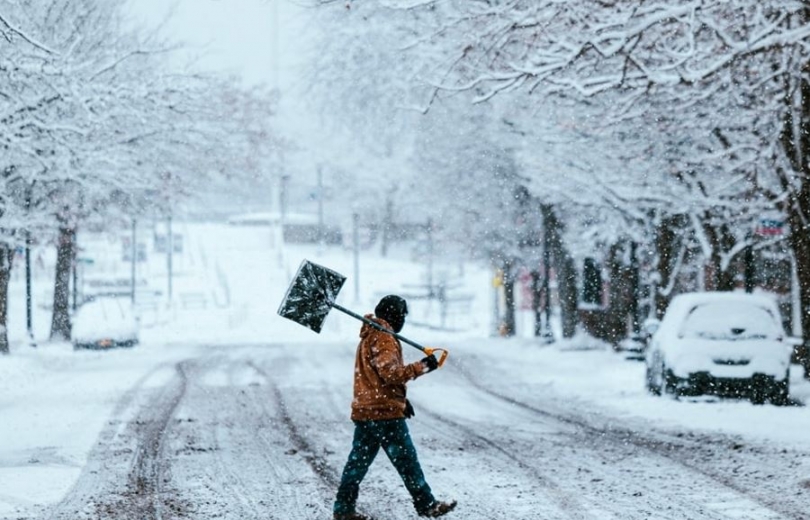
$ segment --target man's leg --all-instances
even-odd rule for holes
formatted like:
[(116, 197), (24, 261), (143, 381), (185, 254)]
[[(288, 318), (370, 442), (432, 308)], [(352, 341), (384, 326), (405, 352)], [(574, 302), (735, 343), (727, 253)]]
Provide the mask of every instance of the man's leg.
[(405, 419), (385, 421), (386, 425), (380, 441), (384, 450), (401, 477), (412, 497), (414, 505), (417, 511), (424, 511), (433, 504), (435, 500), (430, 487), (427, 483), (419, 462), (416, 451), (409, 433)]
[(359, 492), (359, 486), (368, 471), (369, 467), (379, 451), (380, 444), (375, 435), (373, 421), (356, 421), (351, 453), (344, 468), (333, 509), (335, 514), (346, 514), (354, 512)]

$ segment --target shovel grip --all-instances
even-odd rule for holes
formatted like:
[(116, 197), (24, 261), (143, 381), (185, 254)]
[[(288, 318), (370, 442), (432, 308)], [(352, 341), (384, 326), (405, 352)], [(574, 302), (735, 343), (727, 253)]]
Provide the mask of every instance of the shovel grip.
[(425, 347), (424, 350), (425, 354), (429, 356), (437, 352), (441, 352), (438, 358), (438, 367), (442, 367), (448, 356), (449, 352), (445, 349), (441, 348), (437, 348)]

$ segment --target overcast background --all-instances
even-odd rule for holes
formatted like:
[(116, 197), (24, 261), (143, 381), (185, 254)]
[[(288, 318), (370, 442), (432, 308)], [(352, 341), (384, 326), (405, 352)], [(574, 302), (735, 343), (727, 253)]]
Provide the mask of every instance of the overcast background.
[[(278, 116), (273, 125), (283, 137), (295, 143), (294, 149), (286, 151), (283, 167), (292, 178), (293, 200), (307, 200), (308, 190), (315, 183), (317, 162), (312, 155), (312, 141), (323, 147), (327, 136), (319, 134), (304, 99), (306, 92), (303, 67), (310, 44), (307, 35), (307, 23), (313, 9), (289, 1), (249, 0), (130, 0), (130, 12), (134, 23), (160, 30), (163, 35), (185, 46), (185, 51), (178, 54), (178, 60), (204, 70), (223, 72), (237, 76), (247, 85), (265, 85), (279, 92)], [(278, 209), (278, 172), (267, 172), (264, 186), (259, 191), (253, 186), (226, 185), (212, 187), (213, 195), (203, 199), (207, 208), (212, 201), (226, 211), (238, 208), (260, 210)]]

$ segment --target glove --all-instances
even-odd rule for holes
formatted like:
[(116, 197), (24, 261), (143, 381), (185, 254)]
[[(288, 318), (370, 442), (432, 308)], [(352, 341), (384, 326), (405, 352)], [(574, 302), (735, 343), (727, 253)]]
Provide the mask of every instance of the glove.
[(409, 419), (416, 415), (414, 409), (409, 400), (405, 399), (405, 419)]
[(438, 361), (435, 355), (431, 354), (431, 355), (424, 358), (421, 361), (425, 369), (426, 373), (438, 369)]

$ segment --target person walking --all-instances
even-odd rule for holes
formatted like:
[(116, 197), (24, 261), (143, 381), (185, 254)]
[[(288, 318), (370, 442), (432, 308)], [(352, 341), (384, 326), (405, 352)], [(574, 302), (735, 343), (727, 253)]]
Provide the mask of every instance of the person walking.
[[(417, 515), (425, 517), (440, 517), (455, 509), (456, 501), (442, 502), (435, 499), (422, 471), (406, 422), (415, 412), (406, 398), (406, 383), (438, 368), (438, 361), (433, 354), (411, 364), (404, 364), (400, 341), (391, 334), (364, 323), (360, 332), (360, 341), (356, 351), (351, 418), (355, 426), (352, 448), (342, 474), (333, 509), (333, 520), (373, 520), (369, 517), (355, 511), (360, 485), (381, 447), (402, 479), (413, 500)], [(398, 333), (403, 328), (408, 311), (407, 302), (398, 295), (389, 295), (382, 298), (371, 314), (365, 316), (385, 328)]]

